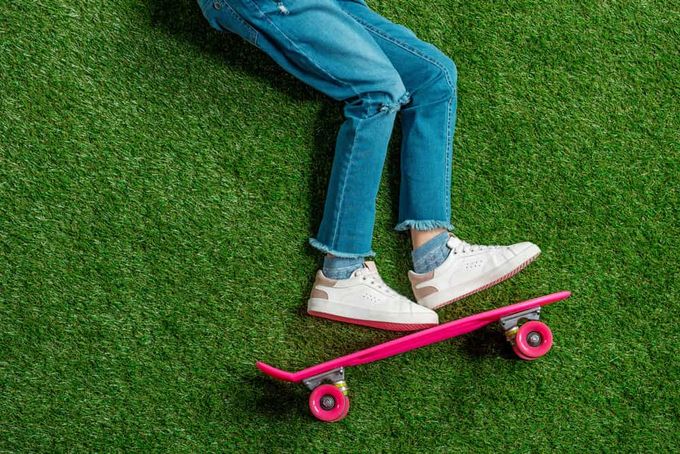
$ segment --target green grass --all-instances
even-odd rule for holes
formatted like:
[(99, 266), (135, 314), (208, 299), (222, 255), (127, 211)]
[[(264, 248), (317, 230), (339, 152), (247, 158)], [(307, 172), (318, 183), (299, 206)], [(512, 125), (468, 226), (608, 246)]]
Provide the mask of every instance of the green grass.
[[(319, 424), (308, 414), (305, 387), (275, 382), (255, 371), (257, 358), (287, 369), (299, 368), (393, 338), (395, 334), (320, 320), (304, 315), (305, 302), (322, 258), (306, 241), (318, 228), (342, 106), (284, 73), (270, 58), (238, 38), (211, 31), (193, 0), (95, 2), (52, 0), (43, 2), (3, 2), (0, 6), (0, 451), (288, 451), (435, 451), (544, 452), (558, 450), (677, 452), (680, 448), (678, 236), (680, 15), (677, 3), (656, 1), (550, 1), (368, 0), (372, 8), (409, 27), (453, 58), (459, 68), (459, 110), (453, 167), (452, 220), (463, 239), (479, 243), (504, 243), (526, 239), (541, 245), (543, 256), (514, 279), (441, 310), (442, 321), (562, 289), (573, 290), (573, 297), (544, 310), (556, 338), (553, 352), (536, 362), (517, 361), (495, 327), (347, 372), (353, 408), (340, 424)], [(406, 234), (394, 232), (399, 182), (398, 128), (388, 156), (379, 196), (374, 246), (381, 275), (397, 290), (408, 295), (409, 243)]]

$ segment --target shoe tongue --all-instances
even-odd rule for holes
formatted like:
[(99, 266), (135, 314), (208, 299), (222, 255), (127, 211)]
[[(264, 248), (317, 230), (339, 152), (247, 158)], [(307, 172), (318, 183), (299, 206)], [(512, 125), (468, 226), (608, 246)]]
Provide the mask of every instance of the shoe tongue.
[(375, 263), (372, 261), (364, 261), (364, 264), (360, 267), (353, 271), (352, 275), (357, 276), (376, 274), (377, 274), (377, 269)]
[(364, 264), (364, 266), (370, 270), (372, 272), (377, 272), (377, 268), (374, 261), (365, 261)]
[(447, 242), (447, 246), (451, 249), (453, 249), (457, 247), (458, 246), (463, 244), (463, 241), (461, 240), (457, 237), (453, 235), (451, 235)]

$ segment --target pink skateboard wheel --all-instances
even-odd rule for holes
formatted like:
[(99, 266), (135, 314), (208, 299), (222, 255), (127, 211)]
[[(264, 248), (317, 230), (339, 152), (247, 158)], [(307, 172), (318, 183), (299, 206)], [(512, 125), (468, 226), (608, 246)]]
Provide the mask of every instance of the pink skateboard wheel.
[(520, 326), (515, 336), (515, 344), (512, 348), (520, 358), (527, 360), (534, 360), (546, 354), (551, 349), (553, 342), (552, 332), (546, 324), (538, 321), (530, 321)]
[(531, 361), (536, 359), (538, 358), (534, 358), (527, 356), (523, 355), (518, 349), (516, 345), (513, 345), (513, 350), (517, 356), (521, 359), (528, 361)]
[(329, 384), (322, 384), (314, 389), (310, 395), (309, 400), (309, 406), (312, 413), (317, 419), (326, 422), (335, 422), (344, 418), (347, 414), (349, 410), (349, 398), (343, 394), (337, 386)]

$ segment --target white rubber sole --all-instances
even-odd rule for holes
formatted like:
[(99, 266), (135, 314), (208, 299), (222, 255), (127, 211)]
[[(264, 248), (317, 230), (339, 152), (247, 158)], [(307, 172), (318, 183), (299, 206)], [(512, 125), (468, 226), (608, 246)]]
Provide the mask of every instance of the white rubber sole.
[(310, 298), (308, 301), (307, 312), (311, 315), (349, 323), (357, 324), (385, 329), (399, 329), (400, 327), (405, 330), (419, 329), (439, 324), (437, 313), (388, 313), (380, 311), (371, 310), (370, 308), (351, 305), (344, 305), (340, 303), (318, 298)]

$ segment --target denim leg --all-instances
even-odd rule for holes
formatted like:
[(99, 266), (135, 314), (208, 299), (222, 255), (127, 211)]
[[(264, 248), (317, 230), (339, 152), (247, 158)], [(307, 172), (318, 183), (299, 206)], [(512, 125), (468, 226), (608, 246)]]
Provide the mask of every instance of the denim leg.
[(327, 254), (324, 258), (323, 267), (322, 271), (325, 276), (332, 279), (345, 279), (349, 278), (352, 272), (364, 265), (364, 259), (360, 257), (353, 258), (337, 257), (329, 257)]
[[(321, 250), (343, 257), (349, 257), (358, 254), (365, 256), (374, 256), (375, 252), (371, 248), (375, 220), (376, 200), (388, 145), (397, 111), (403, 103), (407, 102), (409, 94), (404, 92), (398, 100), (382, 104), (376, 111), (369, 107), (368, 115), (360, 113), (366, 109), (364, 105), (375, 101), (360, 99), (355, 103), (347, 103), (344, 110), (346, 119), (339, 131), (323, 216), (317, 237), (311, 239), (310, 243)], [(339, 254), (332, 249), (343, 251)], [(350, 256), (344, 251), (351, 251)]]
[(288, 72), (313, 87), (335, 99), (345, 101), (344, 112), (345, 119), (337, 134), (334, 156), (321, 223), (316, 236), (308, 240), (313, 247), (340, 257), (363, 257), (376, 255), (371, 248), (375, 218), (376, 199), (389, 141), (397, 112), (410, 98), (399, 74), (390, 60), (368, 31), (342, 9), (337, 1), (302, 0), (264, 1), (245, 0), (235, 1), (217, 0), (211, 1), (199, 0), (204, 14), (213, 27), (236, 32), (268, 55)]
[(400, 231), (410, 229), (427, 230), (439, 227), (454, 230), (451, 221), (451, 181), (453, 149), (456, 115), (457, 70), (452, 60), (431, 44), (422, 41), (408, 28), (391, 22), (362, 3), (354, 0), (338, 0), (343, 8), (370, 32), (398, 71), (406, 87), (412, 95), (412, 102), (401, 110), (402, 133), (401, 156), (401, 173), (398, 220), (394, 230)]

